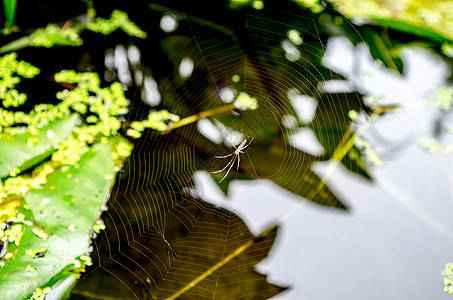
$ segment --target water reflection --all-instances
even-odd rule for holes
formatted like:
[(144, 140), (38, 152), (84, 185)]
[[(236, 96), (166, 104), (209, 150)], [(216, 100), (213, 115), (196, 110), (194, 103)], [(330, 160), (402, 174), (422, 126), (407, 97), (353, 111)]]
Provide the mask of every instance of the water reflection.
[(194, 64), (192, 60), (188, 57), (184, 57), (181, 61), (180, 65), (179, 66), (179, 72), (180, 76), (184, 79), (188, 79), (191, 75), (194, 69)]
[[(453, 225), (451, 214), (452, 208), (451, 193), (448, 189), (453, 159), (448, 156), (433, 156), (419, 147), (416, 137), (430, 132), (437, 112), (425, 106), (424, 97), (432, 93), (437, 85), (441, 85), (447, 74), (445, 66), (438, 63), (434, 69), (430, 63), (436, 59), (428, 52), (412, 48), (404, 58), (409, 70), (393, 89), (388, 89), (388, 84), (395, 81), (394, 74), (381, 74), (365, 76), (361, 84), (384, 94), (382, 101), (389, 103), (399, 102), (406, 107), (406, 111), (386, 118), (375, 124), (368, 136), (377, 146), (386, 146), (372, 133), (377, 130), (380, 136), (390, 139), (390, 146), (405, 140), (403, 148), (394, 149), (396, 155), (387, 158), (385, 169), (376, 169), (379, 184), (370, 185), (355, 177), (342, 168), (336, 170), (329, 181), (338, 193), (348, 200), (348, 204), (353, 208), (353, 213), (346, 216), (330, 211), (322, 211), (306, 206), (282, 223), (280, 235), (269, 259), (259, 264), (258, 270), (270, 274), (270, 280), (292, 285), (292, 289), (273, 299), (447, 299), (449, 295), (443, 293), (440, 271), (445, 261), (450, 260), (452, 250), (451, 229)], [(216, 189), (215, 185), (205, 173), (197, 173), (197, 183), (203, 187), (211, 202), (221, 205), (242, 216), (253, 232), (258, 232), (298, 206), (293, 197), (266, 181), (251, 183), (235, 182), (230, 189), (228, 202)], [(331, 68), (339, 69), (351, 67), (350, 63), (337, 58), (354, 54), (337, 43), (328, 52), (337, 54), (326, 57), (329, 61), (337, 63)], [(375, 74), (384, 70), (367, 57), (365, 51), (361, 63), (363, 68)], [(396, 192), (382, 185), (379, 178), (383, 178), (397, 188)], [(316, 170), (322, 174), (326, 166), (318, 164)]]
[(160, 26), (163, 31), (167, 33), (169, 33), (174, 31), (177, 29), (178, 25), (177, 19), (175, 15), (171, 13), (165, 13), (162, 17), (160, 21)]
[[(118, 78), (131, 93), (133, 102), (128, 120), (145, 118), (151, 106), (166, 109), (183, 117), (225, 106), (241, 92), (258, 99), (258, 110), (233, 110), (163, 134), (147, 130), (136, 143), (134, 153), (115, 184), (107, 213), (103, 217), (108, 229), (95, 240), (94, 263), (74, 289), (74, 297), (152, 298), (213, 299), (265, 299), (281, 293), (287, 285), (283, 282), (267, 280), (265, 274), (256, 271), (256, 266), (271, 250), (283, 214), (258, 232), (251, 233), (240, 217), (230, 211), (208, 203), (211, 193), (199, 193), (200, 187), (195, 184), (197, 171), (207, 172), (219, 191), (229, 195), (230, 185), (238, 180), (270, 182), (296, 198), (296, 203), (306, 203), (304, 198), (317, 206), (346, 211), (346, 204), (314, 170), (316, 163), (329, 160), (345, 135), (350, 133), (348, 110), (369, 111), (358, 93), (331, 92), (317, 88), (319, 82), (342, 78), (320, 63), (324, 47), (317, 28), (310, 28), (312, 21), (303, 19), (306, 30), (303, 36), (292, 33), (290, 39), (286, 37), (295, 27), (290, 23), (269, 21), (263, 23), (259, 15), (247, 15), (250, 27), (237, 29), (236, 35), (198, 19), (179, 16), (172, 12), (162, 16), (159, 26), (169, 34), (158, 40), (150, 40), (148, 47), (161, 49), (159, 63), (149, 63), (139, 47), (118, 44), (105, 54), (105, 68), (118, 74)], [(225, 162), (215, 158), (232, 152), (245, 139), (252, 142), (228, 175), (212, 173), (225, 167)], [(352, 172), (368, 178), (368, 173), (359, 155), (341, 157), (340, 161)], [(308, 132), (319, 141), (316, 145), (319, 151), (296, 147), (297, 132)], [(174, 31), (169, 18), (178, 19), (178, 34)], [(284, 21), (288, 14), (276, 15), (272, 12), (272, 17)], [(264, 197), (258, 193), (250, 197), (256, 199)]]
[[(365, 160), (355, 147), (339, 158), (341, 163), (325, 183), (323, 178), (331, 158), (342, 146), (351, 129), (349, 111), (372, 112), (361, 94), (373, 93), (383, 97), (381, 104), (405, 104), (416, 95), (425, 95), (421, 84), (401, 86), (404, 77), (371, 63), (364, 46), (354, 47), (340, 39), (330, 39), (330, 31), (321, 26), (310, 11), (302, 9), (297, 17), (289, 10), (232, 12), (227, 25), (231, 30), (182, 12), (152, 12), (158, 22), (149, 26), (163, 35), (136, 45), (114, 43), (105, 54), (106, 81), (116, 76), (127, 87), (133, 103), (128, 120), (144, 119), (150, 109), (165, 109), (184, 117), (228, 105), (239, 92), (246, 92), (259, 100), (259, 108), (255, 111), (233, 110), (163, 134), (147, 131), (136, 144), (133, 156), (129, 159), (113, 190), (108, 212), (103, 216), (108, 229), (95, 240), (95, 263), (74, 289), (74, 297), (150, 298), (215, 299), (264, 299), (278, 294), (283, 299), (354, 299), (411, 298), (434, 295), (442, 297), (441, 281), (435, 278), (452, 249), (446, 236), (423, 218), (429, 213), (445, 227), (450, 226), (450, 215), (413, 201), (405, 202), (393, 192), (370, 184), (370, 173)], [(426, 189), (424, 178), (414, 178), (414, 160), (421, 174), (433, 179), (426, 184), (438, 187), (446, 178), (420, 163), (427, 158), (424, 152), (412, 143), (404, 151), (404, 160), (389, 161), (384, 170), (375, 171), (405, 187), (416, 185), (417, 195), (448, 208), (439, 202), (447, 194), (445, 189)], [(415, 120), (430, 118), (414, 115), (396, 121), (384, 116), (366, 136), (376, 145), (382, 145), (376, 136), (383, 136), (392, 143), (414, 133)], [(252, 138), (253, 142), (224, 181), (220, 182), (223, 174), (211, 174), (225, 165), (214, 157), (231, 153), (242, 140)], [(421, 72), (425, 84), (441, 81), (446, 75), (430, 75), (418, 69), (404, 74), (408, 79)], [(409, 62), (406, 67), (410, 70), (417, 65)], [(240, 17), (247, 25), (237, 25)], [(346, 46), (335, 49), (335, 43)], [(353, 214), (344, 213), (351, 207)], [(276, 237), (278, 224), (282, 227)], [(286, 285), (293, 288), (284, 292)], [(270, 259), (262, 261), (270, 253)]]
[[(251, 234), (241, 219), (232, 213), (177, 190), (178, 186), (190, 186), (190, 174), (194, 169), (193, 154), (190, 149), (178, 149), (173, 151), (138, 154), (132, 156), (125, 165), (125, 170), (116, 185), (109, 204), (110, 210), (104, 217), (108, 229), (96, 239), (94, 265), (79, 283), (73, 293), (75, 298), (81, 297), (135, 299), (175, 299), (181, 296), (185, 299), (224, 299), (228, 298), (255, 299), (266, 299), (286, 289), (267, 282), (265, 276), (255, 271), (253, 266), (267, 256), (277, 234), (277, 226), (255, 236)], [(171, 170), (166, 171), (159, 168), (162, 163)]]

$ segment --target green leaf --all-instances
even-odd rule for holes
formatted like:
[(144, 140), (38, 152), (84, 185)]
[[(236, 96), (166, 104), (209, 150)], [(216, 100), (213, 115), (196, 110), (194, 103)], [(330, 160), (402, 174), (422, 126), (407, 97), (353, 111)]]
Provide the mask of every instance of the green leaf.
[[(317, 99), (318, 103), (313, 121), (309, 124), (309, 128), (312, 129), (317, 139), (324, 149), (326, 158), (330, 159), (336, 149), (340, 143), (344, 135), (348, 130), (351, 121), (348, 116), (349, 110), (364, 111), (370, 111), (362, 102), (362, 95), (355, 93), (324, 93)], [(368, 179), (370, 179), (366, 166), (362, 160), (362, 156), (356, 147), (353, 147), (348, 154), (343, 158), (341, 162), (347, 169)]]
[(429, 39), (433, 41), (440, 42), (453, 41), (453, 33), (445, 34), (440, 32), (433, 28), (429, 28), (428, 26), (421, 24), (413, 24), (403, 21), (395, 19), (388, 19), (372, 17), (374, 18), (370, 18), (379, 25), (415, 35), (420, 37)]
[(0, 139), (0, 178), (6, 177), (17, 168), (21, 171), (23, 171), (37, 164), (47, 158), (55, 149), (53, 148), (67, 138), (72, 132), (78, 120), (78, 115), (74, 113), (71, 117), (59, 120), (48, 125), (40, 129), (36, 135), (32, 135), (29, 131), (22, 134), (12, 135), (12, 136), (5, 133), (1, 134)]
[[(108, 146), (103, 144), (96, 144), (80, 159), (78, 168), (72, 167), (65, 171), (60, 170), (49, 176), (47, 183), (43, 185), (42, 189), (29, 191), (25, 196), (25, 202), (31, 210), (24, 212), (33, 215), (33, 225), (20, 225), (25, 228), (19, 246), (9, 243), (7, 252), (13, 254), (12, 258), (3, 260), (5, 265), (0, 271), (0, 299), (22, 299), (30, 296), (36, 289), (46, 284), (52, 277), (74, 261), (74, 259), (86, 253), (90, 243), (90, 236), (93, 224), (100, 214), (102, 206), (105, 202), (112, 183), (114, 165)], [(46, 249), (44, 256), (39, 258), (31, 258), (26, 254), (26, 250), (35, 250), (41, 248)], [(31, 231), (38, 229), (47, 234), (47, 239), (43, 240)], [(34, 272), (26, 271), (27, 264), (34, 268)], [(75, 225), (75, 230), (69, 230), (68, 225)], [(46, 198), (48, 203), (44, 205), (43, 199)]]
[(17, 4), (17, 0), (3, 0), (4, 8), (5, 15), (7, 23), (7, 27), (12, 27), (14, 24), (15, 17)]
[(357, 1), (349, 0), (328, 0), (336, 9), (349, 18), (360, 18), (363, 22), (372, 23), (391, 28), (416, 35), (436, 41), (445, 41), (453, 39), (453, 31), (450, 25), (453, 19), (451, 14), (447, 13), (453, 8), (453, 6), (450, 0), (411, 1), (401, 1), (361, 0), (359, 6)]
[(400, 57), (397, 56), (398, 51), (395, 52), (390, 40), (388, 38), (386, 39), (371, 28), (364, 27), (362, 30), (362, 37), (369, 48), (371, 56), (375, 59), (382, 61), (387, 68), (392, 69), (402, 74), (403, 68), (403, 63)]

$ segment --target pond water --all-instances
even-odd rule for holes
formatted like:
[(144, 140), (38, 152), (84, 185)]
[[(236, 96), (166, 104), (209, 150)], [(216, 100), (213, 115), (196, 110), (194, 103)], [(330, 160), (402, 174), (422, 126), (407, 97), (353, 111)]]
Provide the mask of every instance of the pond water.
[[(339, 38), (330, 41), (325, 62), (346, 75), (352, 75), (353, 56), (359, 54), (360, 72), (352, 77), (368, 93), (381, 96), (384, 103), (402, 105), (402, 110), (381, 119), (370, 128), (366, 135), (372, 141), (385, 160), (385, 168), (374, 167), (373, 171), (376, 181), (372, 184), (338, 166), (327, 182), (351, 206), (351, 212), (343, 213), (317, 207), (307, 204), (301, 205), (298, 197), (265, 180), (250, 182), (236, 181), (231, 185), (229, 195), (226, 199), (206, 172), (197, 172), (196, 179), (204, 199), (237, 213), (256, 235), (272, 223), (281, 221), (279, 235), (268, 259), (258, 264), (258, 269), (269, 276), (270, 281), (292, 288), (272, 299), (450, 299), (449, 295), (443, 292), (443, 282), (440, 273), (444, 263), (452, 259), (453, 245), (452, 157), (448, 155), (434, 155), (419, 147), (418, 138), (432, 135), (439, 111), (426, 105), (426, 99), (432, 96), (436, 88), (444, 83), (449, 74), (447, 67), (429, 51), (416, 48), (406, 49), (404, 59), (407, 68), (403, 76), (387, 70), (371, 59), (365, 47), (355, 51), (346, 39)], [(302, 144), (309, 148), (316, 148), (316, 140), (305, 139)], [(316, 169), (321, 175), (326, 169), (326, 163), (320, 163)], [(289, 211), (294, 213), (281, 220)]]

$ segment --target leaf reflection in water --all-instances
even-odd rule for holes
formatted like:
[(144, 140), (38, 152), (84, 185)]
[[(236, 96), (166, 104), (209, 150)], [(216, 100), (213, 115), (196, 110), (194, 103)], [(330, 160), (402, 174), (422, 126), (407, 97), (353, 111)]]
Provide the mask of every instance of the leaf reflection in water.
[[(107, 229), (95, 240), (94, 265), (79, 282), (73, 292), (73, 298), (84, 297), (103, 299), (192, 299), (267, 299), (287, 289), (267, 282), (265, 275), (258, 273), (254, 268), (257, 263), (266, 257), (274, 242), (277, 232), (277, 226), (273, 227), (256, 236), (252, 235), (243, 221), (235, 214), (184, 193), (177, 193), (170, 182), (185, 182), (187, 174), (194, 170), (192, 160), (186, 158), (194, 157), (191, 149), (180, 149), (175, 151), (158, 152), (154, 154), (144, 153), (133, 155), (125, 164), (125, 171), (113, 190), (109, 211), (104, 216)], [(164, 162), (172, 161), (177, 163), (166, 165), (169, 169), (156, 173), (158, 167), (157, 161)], [(190, 161), (183, 166), (177, 162), (183, 157)], [(152, 174), (161, 174), (148, 177), (145, 172)]]

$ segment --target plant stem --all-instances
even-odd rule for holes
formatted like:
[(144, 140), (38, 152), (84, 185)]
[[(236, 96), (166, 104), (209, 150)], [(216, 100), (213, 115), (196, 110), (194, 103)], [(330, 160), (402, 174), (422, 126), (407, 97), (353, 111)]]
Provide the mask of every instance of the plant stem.
[(339, 144), (332, 155), (330, 164), (324, 175), (315, 190), (311, 192), (315, 193), (319, 192), (325, 185), (332, 173), (353, 146), (356, 140), (361, 137), (364, 133), (378, 118), (380, 114), (379, 113), (375, 113), (371, 115), (369, 120), (361, 126), (359, 128), (353, 135), (352, 132), (352, 128), (350, 125), (347, 130), (343, 136)]
[(209, 110), (196, 114), (187, 117), (182, 119), (170, 126), (167, 132), (167, 133), (174, 129), (193, 123), (199, 120), (200, 119), (210, 117), (217, 114), (231, 111), (237, 107), (232, 103), (227, 105), (226, 105)]
[(0, 53), (4, 53), (9, 52), (16, 51), (29, 46), (30, 45), (30, 41), (29, 36), (25, 36), (25, 37), (20, 38), (9, 43), (1, 47), (0, 48)]

